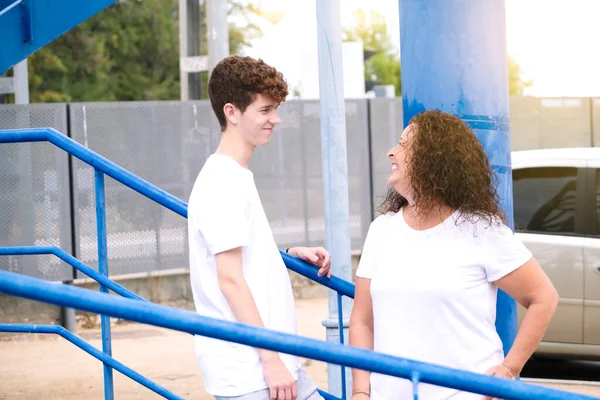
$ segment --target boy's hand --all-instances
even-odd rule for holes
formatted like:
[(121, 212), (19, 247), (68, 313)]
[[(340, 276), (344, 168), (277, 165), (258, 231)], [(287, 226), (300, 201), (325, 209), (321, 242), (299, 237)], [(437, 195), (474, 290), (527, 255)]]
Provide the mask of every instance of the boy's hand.
[(289, 250), (288, 253), (316, 266), (319, 267), (318, 276), (322, 276), (326, 275), (329, 279), (331, 276), (331, 258), (330, 254), (327, 250), (322, 247), (294, 247)]
[(295, 380), (277, 354), (267, 360), (263, 361), (263, 368), (264, 376), (270, 391), (270, 400), (296, 400), (298, 394)]

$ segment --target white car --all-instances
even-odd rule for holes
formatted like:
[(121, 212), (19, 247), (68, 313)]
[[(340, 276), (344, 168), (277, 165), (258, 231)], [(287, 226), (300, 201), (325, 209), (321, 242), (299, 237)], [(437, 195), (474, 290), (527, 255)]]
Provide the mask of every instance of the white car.
[[(532, 252), (559, 292), (560, 302), (556, 313), (535, 355), (542, 356), (575, 359), (600, 359), (600, 148), (565, 148), (511, 152), (512, 164), (514, 216), (516, 234)], [(525, 311), (519, 305), (519, 324)]]

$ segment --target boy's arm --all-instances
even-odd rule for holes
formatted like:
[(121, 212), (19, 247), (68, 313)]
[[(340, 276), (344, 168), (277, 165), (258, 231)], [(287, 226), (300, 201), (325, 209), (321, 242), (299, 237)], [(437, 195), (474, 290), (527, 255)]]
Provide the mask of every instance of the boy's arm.
[[(219, 287), (223, 294), (237, 321), (245, 324), (264, 327), (264, 325), (249, 287), (243, 275), (242, 264), (242, 249), (238, 247), (215, 255)], [(281, 360), (278, 353), (263, 349), (257, 349), (263, 364), (265, 379), (271, 392), (271, 399), (296, 399), (297, 391), (294, 379)]]

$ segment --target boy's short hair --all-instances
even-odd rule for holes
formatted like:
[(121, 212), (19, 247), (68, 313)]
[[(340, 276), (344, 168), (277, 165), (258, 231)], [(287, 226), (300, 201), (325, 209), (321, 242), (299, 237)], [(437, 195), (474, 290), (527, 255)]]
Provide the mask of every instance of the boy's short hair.
[(288, 94), (288, 86), (282, 74), (273, 67), (268, 65), (263, 60), (235, 55), (221, 60), (212, 71), (208, 85), (208, 92), (213, 110), (220, 124), (222, 132), (226, 129), (227, 123), (223, 109), (226, 103), (231, 103), (243, 112), (254, 101), (257, 94), (262, 95), (278, 103), (284, 102)]

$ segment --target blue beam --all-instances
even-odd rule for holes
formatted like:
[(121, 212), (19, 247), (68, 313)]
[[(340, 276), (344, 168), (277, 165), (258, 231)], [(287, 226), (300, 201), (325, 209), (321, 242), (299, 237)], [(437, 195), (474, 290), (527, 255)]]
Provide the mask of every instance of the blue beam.
[(11, 2), (4, 0), (0, 4), (0, 25), (2, 41), (0, 39), (0, 75), (33, 53), (68, 31), (112, 4), (118, 0), (17, 0)]
[(66, 136), (52, 128), (35, 128), (31, 129), (18, 129), (0, 130), (0, 143), (35, 142), (47, 140), (63, 150), (114, 179), (163, 206), (187, 218), (187, 204), (178, 198), (142, 179), (130, 172)]
[(341, 294), (353, 299), (355, 292), (355, 286), (351, 283), (343, 279), (333, 276), (330, 279), (325, 276), (319, 277), (318, 274), (318, 268), (303, 261), (284, 252), (280, 253), (287, 268), (299, 274), (325, 286)]
[[(405, 127), (413, 116), (424, 110), (436, 109), (461, 117), (472, 129), (482, 143), (498, 178), (501, 205), (509, 221), (509, 226), (513, 227), (512, 183), (510, 157), (508, 76), (508, 66), (506, 46), (505, 0), (399, 0), (404, 123)], [(496, 328), (502, 341), (505, 354), (510, 350), (517, 333), (517, 311), (515, 301), (500, 290), (498, 295)]]
[(592, 397), (501, 378), (483, 375), (396, 357), (359, 348), (292, 335), (238, 323), (234, 323), (202, 316), (197, 313), (130, 299), (107, 295), (94, 291), (71, 286), (52, 284), (39, 279), (0, 270), (0, 292), (60, 306), (78, 309), (100, 314), (104, 314), (132, 321), (242, 344), (331, 363), (407, 379), (413, 379), (413, 371), (417, 371), (421, 382), (512, 400), (544, 399), (549, 400), (592, 400)]
[(96, 348), (88, 343), (80, 337), (70, 332), (61, 326), (53, 325), (31, 325), (9, 324), (0, 324), (0, 332), (25, 333), (52, 334), (56, 334), (61, 336), (68, 341), (85, 351), (89, 354), (135, 381), (139, 383), (158, 394), (168, 399), (179, 400), (183, 400), (183, 398), (178, 396), (150, 380), (116, 360), (100, 351)]
[(116, 293), (124, 297), (145, 301), (147, 300), (138, 295), (115, 282), (100, 274), (92, 268), (82, 262), (58, 247), (52, 246), (18, 246), (14, 247), (4, 247), (0, 248), (0, 256), (18, 255), (54, 255), (92, 279)]

